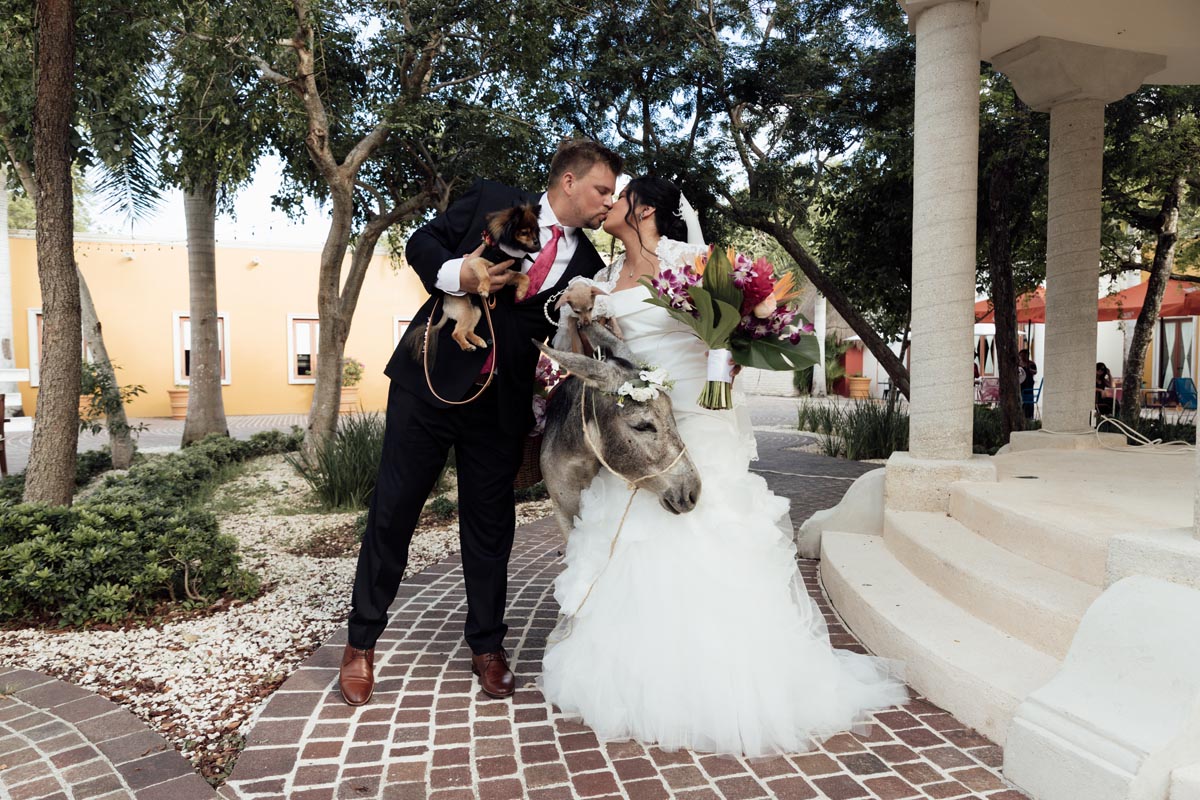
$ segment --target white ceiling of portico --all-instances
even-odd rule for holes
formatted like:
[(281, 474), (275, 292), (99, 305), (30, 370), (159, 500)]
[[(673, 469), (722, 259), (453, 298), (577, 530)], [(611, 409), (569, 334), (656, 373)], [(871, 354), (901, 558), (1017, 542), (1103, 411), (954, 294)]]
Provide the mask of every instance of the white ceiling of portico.
[(1168, 56), (1166, 69), (1145, 79), (1149, 84), (1200, 84), (1200, 0), (990, 0), (988, 16), (982, 27), (982, 55), (985, 60), (1036, 37), (1052, 37), (1094, 45)]

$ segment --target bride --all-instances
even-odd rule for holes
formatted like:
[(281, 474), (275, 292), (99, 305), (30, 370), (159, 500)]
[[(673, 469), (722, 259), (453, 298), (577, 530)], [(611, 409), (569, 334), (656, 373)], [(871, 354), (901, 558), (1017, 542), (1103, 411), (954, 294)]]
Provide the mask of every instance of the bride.
[(675, 384), (670, 393), (679, 431), (703, 480), (698, 506), (688, 514), (672, 515), (649, 492), (636, 495), (622, 523), (630, 492), (624, 480), (602, 470), (585, 492), (565, 554), (566, 568), (555, 581), (555, 597), (564, 613), (547, 646), (541, 683), (545, 698), (570, 715), (579, 716), (604, 740), (635, 739), (667, 749), (758, 755), (809, 750), (814, 742), (866, 721), (872, 711), (908, 701), (907, 692), (879, 660), (831, 648), (823, 618), (806, 591), (797, 568), (787, 499), (775, 496), (748, 466), (757, 453), (746, 413), (707, 410), (696, 404), (707, 376), (707, 349), (691, 330), (648, 302), (649, 291), (637, 281), (694, 257), (697, 247), (688, 245), (679, 189), (663, 178), (643, 177), (631, 180), (610, 211), (603, 229), (623, 242), (626, 254), (596, 278), (632, 352), (646, 364), (666, 370)]

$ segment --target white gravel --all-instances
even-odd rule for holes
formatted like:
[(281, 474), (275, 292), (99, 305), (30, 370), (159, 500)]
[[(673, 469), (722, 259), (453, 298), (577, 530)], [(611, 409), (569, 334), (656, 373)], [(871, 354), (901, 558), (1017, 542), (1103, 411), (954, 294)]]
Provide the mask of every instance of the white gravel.
[[(218, 490), (218, 501), (240, 496), (251, 507), (221, 517), (221, 530), (239, 538), (244, 565), (257, 573), (269, 590), (253, 602), (234, 605), (203, 617), (131, 630), (53, 632), (30, 630), (0, 632), (0, 663), (44, 672), (95, 691), (127, 708), (164, 735), (209, 774), (221, 775), (224, 752), (236, 752), (248, 722), (266, 698), (315, 648), (345, 624), (355, 566), (354, 553), (329, 559), (295, 555), (287, 551), (309, 537), (351, 524), (358, 514), (294, 513), (313, 508), (307, 488), (281, 456), (271, 456), (253, 463), (248, 473)], [(408, 575), (459, 550), (456, 520), (443, 527), (419, 530), (412, 541)], [(550, 514), (548, 501), (522, 506), (519, 523)]]

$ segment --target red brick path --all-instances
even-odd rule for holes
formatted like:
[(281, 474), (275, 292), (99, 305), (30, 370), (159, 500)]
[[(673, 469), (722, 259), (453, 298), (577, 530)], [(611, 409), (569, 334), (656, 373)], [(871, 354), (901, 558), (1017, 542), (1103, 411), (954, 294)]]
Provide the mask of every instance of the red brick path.
[[(253, 727), (243, 753), (221, 793), (228, 798), (310, 800), (358, 798), (453, 800), (567, 800), (573, 798), (687, 799), (798, 798), (955, 798), (1024, 799), (998, 777), (1001, 749), (943, 711), (917, 698), (903, 707), (879, 713), (867, 732), (834, 736), (809, 753), (755, 760), (680, 752), (669, 753), (630, 742), (600, 742), (584, 725), (561, 718), (535, 688), (545, 644), (558, 613), (551, 582), (561, 567), (557, 529), (549, 519), (520, 528), (510, 570), (509, 644), (519, 689), (512, 701), (495, 701), (479, 693), (469, 669), (469, 653), (462, 639), (465, 599), (459, 562), (451, 558), (404, 583), (376, 655), (379, 682), (372, 703), (357, 709), (342, 704), (335, 686), (344, 634), (326, 644), (274, 694)], [(802, 562), (803, 576), (828, 617), (834, 645), (862, 650), (855, 639), (838, 623), (818, 587), (816, 562)]]

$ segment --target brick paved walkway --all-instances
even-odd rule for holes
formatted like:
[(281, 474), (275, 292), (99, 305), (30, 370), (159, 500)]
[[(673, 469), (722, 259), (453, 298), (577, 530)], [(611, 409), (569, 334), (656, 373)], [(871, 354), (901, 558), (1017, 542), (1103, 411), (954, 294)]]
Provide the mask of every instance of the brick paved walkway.
[(217, 794), (194, 771), (189, 762), (130, 712), (84, 689), (29, 670), (0, 671), (0, 797), (16, 800), (83, 798), (154, 800), (217, 800)]
[[(545, 644), (558, 612), (551, 585), (561, 566), (557, 528), (548, 519), (520, 528), (510, 567), (508, 644), (519, 688), (512, 701), (496, 701), (478, 693), (461, 633), (466, 608), (460, 564), (453, 557), (402, 584), (389, 627), (377, 647), (378, 684), (372, 702), (357, 709), (342, 704), (336, 688), (337, 666), (345, 639), (342, 633), (320, 649), (271, 698), (248, 735), (246, 748), (221, 792), (226, 798), (312, 800), (359, 798), (451, 800), (566, 800), (570, 798), (679, 798), (686, 800), (761, 798), (978, 798), (1020, 800), (1025, 797), (1000, 780), (1001, 749), (941, 710), (916, 697), (909, 705), (877, 714), (868, 731), (837, 735), (806, 754), (755, 760), (680, 752), (670, 753), (631, 742), (602, 743), (584, 726), (560, 717), (535, 688)], [(776, 490), (793, 498), (793, 517), (798, 520), (837, 501), (855, 476), (873, 467), (795, 452), (797, 435), (761, 435), (758, 467)], [(835, 646), (863, 650), (835, 617), (819, 588), (817, 562), (802, 562), (801, 572), (825, 614)]]
[[(758, 798), (975, 798), (1026, 800), (999, 778), (1000, 748), (918, 697), (904, 707), (879, 713), (867, 731), (837, 735), (805, 754), (755, 760), (681, 752), (669, 753), (630, 742), (600, 743), (586, 727), (560, 717), (535, 689), (541, 658), (558, 612), (551, 585), (561, 566), (557, 529), (547, 520), (520, 528), (510, 569), (509, 644), (520, 689), (511, 701), (494, 701), (477, 692), (461, 633), (465, 610), (460, 563), (454, 557), (412, 578), (401, 587), (391, 624), (378, 645), (378, 689), (370, 705), (356, 709), (342, 705), (335, 686), (344, 632), (321, 648), (272, 696), (247, 736), (246, 748), (220, 794), (224, 798), (307, 800), (353, 798), (444, 800), (555, 800), (559, 798), (680, 798), (687, 800)], [(86, 691), (29, 671), (0, 672), (0, 797), (213, 800), (217, 796), (167, 743), (128, 712)], [(756, 406), (760, 459), (755, 465), (777, 493), (790, 497), (794, 523), (837, 502), (854, 478), (875, 466), (830, 459), (797, 451), (804, 437), (782, 431), (795, 411), (793, 402), (774, 398), (766, 408)], [(863, 650), (832, 612), (819, 587), (817, 562), (801, 562), (801, 573), (828, 620), (834, 646)], [(229, 421), (237, 436), (290, 420), (260, 418)], [(163, 420), (155, 434), (167, 442), (180, 433)]]

